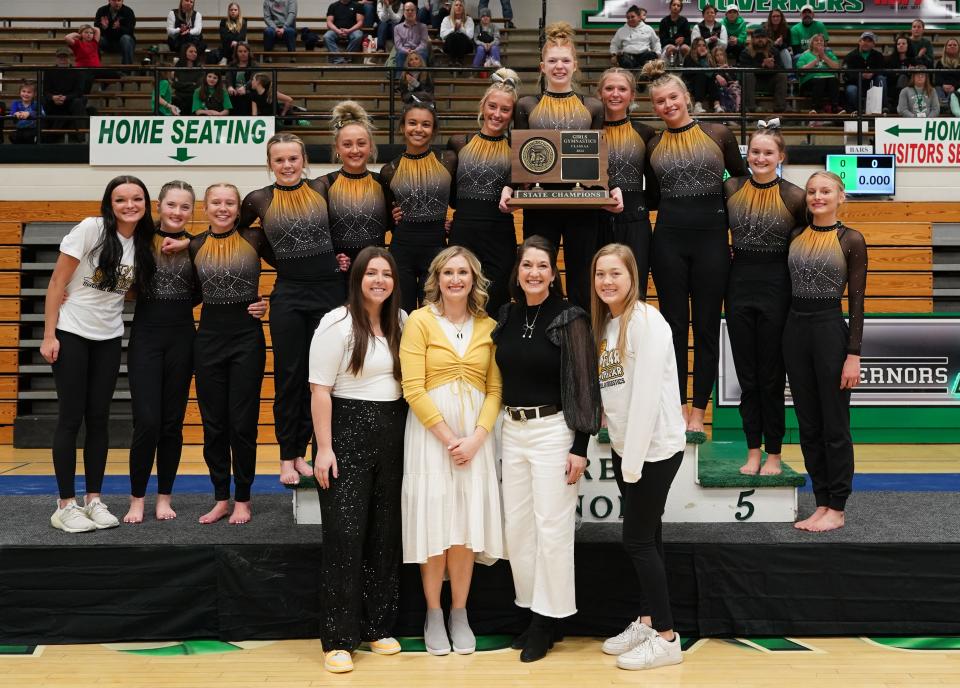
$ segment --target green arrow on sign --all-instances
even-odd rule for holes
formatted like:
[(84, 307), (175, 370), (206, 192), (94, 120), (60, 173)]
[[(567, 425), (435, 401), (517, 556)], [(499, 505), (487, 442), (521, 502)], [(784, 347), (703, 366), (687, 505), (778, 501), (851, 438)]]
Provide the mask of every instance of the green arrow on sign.
[(168, 156), (169, 157), (180, 162), (184, 162), (197, 156), (188, 155), (187, 148), (181, 147), (177, 149), (176, 155)]
[(922, 129), (918, 128), (901, 128), (898, 124), (886, 129), (886, 133), (891, 134), (894, 136), (899, 136), (900, 133), (921, 133)]

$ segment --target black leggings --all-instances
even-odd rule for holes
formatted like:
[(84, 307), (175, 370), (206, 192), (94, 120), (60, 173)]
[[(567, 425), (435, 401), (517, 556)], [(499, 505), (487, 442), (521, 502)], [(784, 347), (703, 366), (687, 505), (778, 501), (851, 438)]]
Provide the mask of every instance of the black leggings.
[(270, 327), (274, 361), (275, 397), (273, 407), (276, 435), (282, 461), (304, 457), (313, 434), (308, 377), (310, 343), (321, 319), (329, 311), (342, 305), (345, 300), (345, 284), (340, 278), (316, 283), (300, 283), (278, 279), (270, 298)]
[(617, 215), (612, 215), (606, 221), (606, 226), (601, 239), (601, 244), (619, 243), (630, 247), (637, 262), (640, 294), (645, 299), (648, 287), (650, 252), (652, 233), (651, 225), (648, 218), (638, 219), (630, 221), (621, 221)]
[(410, 243), (392, 241), (389, 248), (397, 264), (399, 277), (396, 281), (401, 290), (401, 307), (410, 314), (423, 300), (425, 283), (429, 275), (429, 266), (433, 259), (444, 247), (443, 243), (428, 244)]
[(730, 256), (726, 229), (682, 229), (671, 226), (658, 226), (653, 237), (651, 256), (652, 271), (661, 313), (671, 327), (676, 357), (681, 401), (687, 402), (688, 345), (688, 331), (692, 315), (694, 354), (693, 387), (693, 407), (700, 409), (706, 409), (718, 371), (720, 319), (730, 266)]
[(405, 401), (381, 402), (334, 398), (332, 416), (333, 449), (337, 459), (339, 478), (331, 478), (329, 490), (318, 489), (322, 518), (323, 551), (320, 576), (321, 586), (321, 639), (324, 652), (355, 649), (361, 641), (371, 641), (390, 636), (397, 616), (399, 567), (401, 556), (401, 488), (403, 473), (403, 439), (407, 408)]
[(498, 222), (481, 219), (464, 219), (458, 211), (454, 218), (450, 234), (450, 245), (464, 246), (472, 251), (478, 258), (482, 266), (484, 276), (490, 280), (486, 312), (496, 320), (500, 306), (509, 301), (509, 279), (517, 254), (516, 236), (512, 216)]
[(252, 483), (255, 475), (260, 393), (265, 363), (265, 341), (262, 326), (258, 320), (255, 327), (219, 330), (205, 327), (202, 322), (195, 338), (195, 359), (197, 397), (204, 429), (204, 458), (207, 463), (217, 502), (230, 499), (230, 480), (232, 463), (236, 502), (249, 502)]
[(58, 329), (55, 333), (60, 345), (58, 358), (52, 366), (58, 398), (58, 418), (53, 441), (52, 455), (60, 499), (71, 499), (75, 497), (76, 453), (77, 439), (81, 424), (85, 425), (84, 451), (83, 456), (86, 493), (100, 493), (107, 459), (110, 406), (120, 365), (121, 337), (100, 341), (92, 340)]
[(765, 443), (766, 451), (771, 454), (780, 454), (785, 431), (784, 410), (785, 377), (782, 347), (776, 344), (781, 342), (791, 297), (791, 284), (785, 256), (777, 262), (744, 264), (736, 258), (732, 266), (727, 294), (725, 311), (732, 353), (741, 392), (739, 409), (748, 448), (755, 449)]
[(666, 460), (644, 463), (641, 479), (635, 483), (625, 483), (622, 473), (622, 459), (616, 452), (612, 452), (614, 474), (623, 497), (623, 527), (622, 534), (624, 547), (634, 566), (640, 582), (640, 603), (639, 616), (651, 616), (653, 628), (658, 631), (673, 630), (673, 620), (669, 597), (662, 537), (662, 517), (670, 488), (682, 462), (684, 452), (680, 451)]
[(558, 249), (563, 241), (564, 268), (566, 273), (566, 290), (569, 301), (589, 312), (592, 283), (590, 272), (590, 265), (599, 243), (600, 210), (540, 210), (528, 209), (524, 211), (523, 234), (524, 239), (537, 235), (547, 238)]
[(813, 109), (819, 111), (824, 111), (824, 101), (828, 101), (833, 111), (836, 112), (839, 108), (839, 91), (838, 80), (834, 77), (828, 78), (812, 78), (806, 83), (801, 85), (801, 94), (811, 99), (811, 104)]
[(854, 453), (850, 428), (850, 390), (840, 390), (841, 374), (847, 354), (849, 328), (838, 308), (809, 313), (790, 311), (783, 334), (783, 353), (799, 427), (800, 442), (806, 469), (810, 477), (817, 506), (843, 511), (847, 499), (851, 492), (854, 472)]
[(193, 371), (193, 350), (196, 331), (193, 322), (181, 325), (159, 326), (136, 324), (132, 329), (127, 357), (134, 426), (129, 456), (131, 495), (138, 498), (144, 497), (156, 454), (158, 494), (171, 495), (180, 460), (183, 441), (182, 430)]

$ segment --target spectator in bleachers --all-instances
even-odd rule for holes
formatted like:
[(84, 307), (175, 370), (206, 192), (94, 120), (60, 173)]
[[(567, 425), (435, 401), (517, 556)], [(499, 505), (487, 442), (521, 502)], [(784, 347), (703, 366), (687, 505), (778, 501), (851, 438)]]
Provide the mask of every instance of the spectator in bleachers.
[[(850, 70), (867, 70), (862, 73), (862, 77), (855, 71), (847, 72), (845, 88), (846, 100), (846, 109), (852, 113), (863, 109), (863, 101), (866, 95), (866, 91), (872, 86), (886, 87), (886, 76), (880, 73), (884, 65), (884, 56), (875, 48), (876, 38), (874, 32), (866, 31), (860, 35), (858, 47), (848, 53), (844, 59), (844, 66)], [(860, 88), (861, 77), (863, 87), (862, 92)]]
[(703, 38), (709, 51), (712, 51), (714, 47), (721, 47), (726, 48), (728, 37), (726, 29), (722, 23), (716, 20), (717, 14), (716, 8), (710, 4), (706, 4), (702, 11), (703, 20), (695, 25), (691, 30), (691, 42), (699, 38)]
[(413, 51), (407, 58), (404, 71), (398, 81), (396, 88), (404, 103), (419, 102), (432, 102), (434, 98), (434, 86), (429, 72), (420, 71), (425, 65), (420, 55)]
[(166, 22), (167, 43), (170, 50), (175, 53), (179, 54), (183, 45), (188, 44), (196, 45), (200, 54), (205, 53), (206, 45), (202, 36), (202, 15), (194, 9), (195, 0), (179, 0), (178, 7), (169, 11)]
[(439, 30), (444, 18), (450, 14), (451, 8), (451, 0), (424, 0), (421, 8), (418, 14), (420, 21), (435, 30)]
[(900, 91), (897, 110), (900, 117), (913, 118), (938, 117), (940, 110), (940, 103), (936, 93), (925, 70), (919, 70), (910, 74), (909, 84)]
[(272, 79), (270, 73), (260, 72), (255, 75), (251, 81), (252, 116), (268, 117), (272, 116), (277, 117), (286, 115), (293, 106), (293, 98), (277, 90), (275, 100), (272, 85)]
[(151, 112), (156, 106), (156, 110), (160, 115), (167, 116), (179, 116), (181, 113), (180, 109), (173, 101), (173, 90), (174, 72), (170, 69), (162, 69), (158, 73), (157, 91), (151, 95)]
[(718, 68), (715, 77), (719, 92), (718, 101), (715, 105), (715, 112), (738, 112), (740, 108), (742, 89), (736, 72), (722, 68), (730, 66), (726, 49), (720, 46), (715, 46), (711, 52), (714, 63)]
[(200, 60), (198, 46), (193, 43), (184, 43), (175, 64), (177, 68), (174, 73), (174, 78), (172, 83), (173, 91), (173, 102), (183, 114), (192, 112), (193, 94), (200, 85), (203, 79), (203, 72), (199, 67), (203, 66)]
[(368, 28), (373, 28), (377, 21), (377, 0), (356, 0), (361, 9), (364, 16), (363, 27)]
[(412, 52), (419, 53), (425, 64), (429, 64), (430, 42), (427, 26), (418, 20), (416, 3), (409, 1), (403, 5), (404, 21), (394, 28), (394, 42), (396, 53), (396, 69), (403, 69), (408, 55)]
[[(513, 22), (513, 12), (511, 2), (511, 0), (500, 0), (503, 19), (505, 20), (505, 28), (511, 29), (515, 29), (516, 27)], [(481, 12), (486, 9), (488, 9), (490, 0), (479, 0), (478, 11)]]
[(387, 41), (393, 42), (393, 35), (394, 27), (403, 21), (403, 6), (404, 4), (402, 0), (378, 0), (377, 9), (379, 23), (377, 27), (378, 50), (386, 50)]
[[(345, 45), (346, 51), (352, 53), (360, 51), (364, 34), (362, 30), (364, 16), (362, 8), (353, 0), (335, 0), (328, 6), (326, 21), (327, 30), (323, 37), (328, 53), (335, 54), (341, 51), (340, 45)], [(350, 59), (343, 57), (334, 57), (332, 60), (333, 64), (346, 64)]]
[(13, 102), (9, 111), (9, 115), (15, 123), (15, 127), (9, 138), (11, 144), (24, 144), (37, 143), (37, 118), (43, 116), (43, 111), (36, 101), (37, 87), (35, 81), (23, 80), (19, 88), (19, 99)]
[(918, 18), (912, 21), (909, 41), (917, 64), (929, 68), (933, 68), (935, 59), (934, 48), (931, 41), (924, 36), (925, 25), (922, 19)]
[(955, 91), (950, 94), (948, 103), (951, 114), (955, 117), (960, 117), (960, 100), (956, 91)]
[(724, 18), (722, 22), (727, 33), (727, 43), (726, 50), (729, 59), (735, 62), (746, 45), (747, 39), (747, 23), (740, 15), (739, 10), (735, 5), (731, 5), (726, 10)]
[(122, 64), (133, 64), (134, 54), (136, 43), (135, 35), (136, 17), (132, 9), (124, 5), (124, 0), (108, 0), (108, 4), (99, 8), (96, 13), (94, 23), (100, 30), (101, 37), (98, 45), (102, 51), (110, 53), (120, 53)]
[(795, 56), (799, 56), (808, 50), (811, 39), (817, 35), (821, 36), (825, 44), (829, 42), (829, 35), (825, 25), (821, 22), (815, 19), (814, 9), (811, 4), (806, 4), (801, 9), (801, 22), (793, 26), (790, 30), (790, 43)]
[(499, 28), (492, 21), (491, 11), (487, 8), (482, 8), (480, 12), (478, 24), (475, 28), (475, 40), (476, 48), (473, 68), (488, 67), (498, 70), (501, 66), (500, 49), (500, 35)]
[[(90, 25), (82, 25), (77, 31), (65, 35), (65, 40), (74, 55), (76, 68), (97, 68), (101, 66), (99, 48), (100, 33), (98, 28)], [(81, 83), (84, 94), (89, 94), (97, 73), (89, 70), (78, 71), (78, 78)]]
[(949, 38), (945, 43), (940, 58), (936, 64), (936, 88), (942, 105), (949, 105), (952, 95), (957, 92), (960, 87), (960, 41), (955, 38)]
[(234, 59), (235, 51), (237, 45), (247, 40), (247, 19), (242, 16), (241, 8), (237, 2), (230, 2), (227, 8), (227, 17), (220, 20), (219, 31), (221, 44), (215, 61), (221, 64), (225, 64)]
[[(905, 34), (899, 34), (895, 40), (894, 51), (885, 58), (885, 65), (888, 70), (904, 70), (914, 67), (917, 63), (909, 37)], [(909, 80), (909, 73), (902, 72), (892, 72), (887, 75), (887, 82), (889, 87), (886, 91), (886, 109), (892, 111), (897, 108), (899, 101), (899, 93), (907, 84)]]
[(663, 49), (663, 58), (670, 65), (676, 66), (681, 64), (690, 51), (691, 37), (691, 31), (689, 21), (681, 15), (682, 5), (682, 0), (671, 0), (669, 16), (662, 18), (659, 25), (659, 36)]
[(791, 29), (782, 10), (774, 8), (769, 11), (767, 19), (760, 28), (764, 30), (770, 41), (772, 50), (779, 53), (779, 66), (790, 67), (793, 63), (793, 56), (791, 40)]
[[(692, 114), (700, 114), (705, 112), (705, 102), (712, 101), (717, 112), (722, 111), (719, 101), (719, 85), (715, 78), (717, 74), (713, 71), (691, 71), (682, 75), (688, 86), (694, 100)], [(691, 49), (683, 64), (684, 68), (701, 68), (714, 67), (715, 63), (705, 40), (701, 36), (692, 39)]]
[(288, 52), (296, 52), (296, 23), (298, 7), (297, 0), (263, 0), (263, 16), (265, 24), (264, 35), (264, 51), (268, 52), (273, 51), (275, 44), (278, 39), (283, 41), (286, 45)]
[(816, 34), (809, 39), (807, 50), (797, 56), (796, 66), (801, 74), (799, 78), (801, 94), (811, 99), (812, 108), (810, 113), (824, 112), (843, 113), (839, 105), (839, 91), (837, 73), (829, 71), (840, 67), (841, 63), (832, 50), (826, 47), (823, 35)]
[[(44, 129), (66, 129), (75, 130), (85, 126), (86, 105), (82, 90), (82, 85), (70, 63), (71, 51), (62, 45), (56, 52), (56, 67), (44, 70), (42, 74), (43, 79), (42, 88), (43, 97), (42, 101), (45, 114)], [(63, 134), (42, 135), (45, 141), (62, 141)], [(72, 134), (70, 138), (80, 138), (78, 134)]]
[(222, 82), (222, 76), (219, 71), (207, 70), (205, 73), (203, 83), (194, 91), (192, 105), (192, 114), (200, 116), (224, 116), (229, 115), (232, 108), (232, 102)]
[(463, 0), (453, 0), (450, 13), (442, 20), (439, 34), (442, 41), (444, 53), (448, 55), (453, 66), (462, 66), (464, 58), (473, 49), (474, 27), (474, 21), (466, 12)]
[(658, 57), (661, 50), (660, 40), (656, 32), (642, 20), (641, 8), (633, 4), (626, 10), (626, 24), (618, 29), (611, 40), (610, 47), (611, 61), (613, 65), (622, 67), (626, 69), (639, 69), (647, 62)]
[[(756, 92), (758, 85), (773, 96), (773, 110), (778, 113), (786, 111), (787, 73), (772, 71), (781, 68), (792, 66), (792, 58), (774, 45), (766, 30), (761, 28), (753, 31), (749, 43), (738, 59), (737, 66), (771, 71), (767, 73), (747, 72), (742, 75), (742, 95), (746, 112), (757, 112)], [(782, 60), (790, 60), (785, 64)]]
[(234, 59), (230, 62), (226, 80), (227, 91), (233, 104), (232, 114), (236, 116), (247, 116), (252, 114), (252, 102), (250, 94), (251, 87), (250, 83), (258, 67), (249, 44), (245, 42), (241, 42), (236, 45)]

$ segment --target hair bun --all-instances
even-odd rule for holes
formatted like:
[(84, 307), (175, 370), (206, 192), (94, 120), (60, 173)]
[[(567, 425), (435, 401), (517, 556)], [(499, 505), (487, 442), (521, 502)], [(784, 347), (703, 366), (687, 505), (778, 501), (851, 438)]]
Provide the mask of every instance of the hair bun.
[(666, 62), (661, 59), (659, 59), (648, 61), (639, 72), (642, 78), (652, 81), (664, 76), (668, 72)]
[(554, 41), (562, 41), (566, 39), (572, 40), (576, 34), (574, 28), (568, 22), (560, 21), (549, 24), (544, 30), (546, 39)]
[(371, 126), (371, 120), (365, 109), (358, 102), (351, 100), (338, 102), (334, 107), (331, 116), (332, 128), (339, 129), (351, 123), (359, 123)]
[(490, 79), (495, 84), (503, 84), (512, 88), (515, 90), (519, 89), (521, 80), (518, 74), (512, 69), (501, 67), (491, 75)]

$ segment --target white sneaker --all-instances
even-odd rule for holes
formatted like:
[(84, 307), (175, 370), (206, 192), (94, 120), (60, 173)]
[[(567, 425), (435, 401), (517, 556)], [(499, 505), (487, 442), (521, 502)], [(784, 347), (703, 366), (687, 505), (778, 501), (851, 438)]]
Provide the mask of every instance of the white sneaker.
[(714, 112), (719, 113), (723, 113), (724, 111), (723, 107), (722, 106), (718, 101), (714, 106)]
[(638, 620), (630, 623), (625, 630), (616, 636), (606, 639), (602, 646), (602, 650), (605, 654), (618, 656), (633, 649), (654, 636), (657, 635), (656, 631)]
[(667, 641), (657, 634), (634, 648), (617, 657), (616, 663), (619, 668), (629, 670), (642, 670), (677, 664), (683, 661), (679, 634), (675, 634), (673, 641)]
[(53, 527), (68, 533), (76, 533), (93, 531), (97, 529), (97, 525), (85, 515), (84, 511), (75, 501), (71, 501), (65, 507), (57, 509), (50, 518), (50, 522)]
[(694, 105), (693, 112), (693, 114), (700, 114), (704, 113), (704, 108), (701, 102), (697, 101)]
[(98, 499), (96, 499), (85, 505), (83, 511), (87, 518), (94, 523), (96, 528), (101, 529), (106, 529), (119, 526), (119, 520), (109, 512), (108, 507)]

